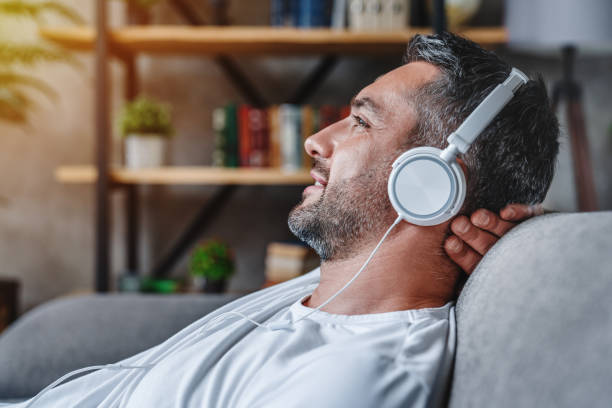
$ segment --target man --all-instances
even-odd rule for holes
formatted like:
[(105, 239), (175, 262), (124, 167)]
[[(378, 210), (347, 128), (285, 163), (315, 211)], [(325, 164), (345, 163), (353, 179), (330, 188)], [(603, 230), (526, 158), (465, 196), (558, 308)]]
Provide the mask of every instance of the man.
[[(541, 81), (528, 81), (462, 158), (468, 181), (467, 197), (462, 213), (474, 212), (471, 224), (465, 216), (429, 228), (401, 222), (388, 237), (363, 274), (339, 296), (317, 312), (359, 270), (396, 216), (387, 196), (386, 185), (393, 161), (405, 150), (420, 145), (444, 147), (446, 138), (498, 83), (506, 79), (511, 67), (471, 42), (447, 33), (435, 36), (416, 36), (407, 47), (406, 64), (384, 75), (358, 93), (352, 102), (351, 115), (310, 137), (304, 146), (315, 162), (312, 174), (317, 183), (305, 190), (302, 202), (292, 210), (288, 220), (291, 231), (319, 252), (322, 267), (304, 276), (237, 300), (194, 323), (160, 345), (115, 365), (69, 382), (30, 401), (24, 406), (219, 407), (383, 407), (436, 406), (443, 400), (454, 351), (454, 324), (453, 301), (463, 276), (452, 258), (469, 273), (478, 259), (513, 224), (494, 215), (509, 203), (541, 203), (551, 182), (558, 145), (558, 129)], [(520, 219), (530, 207), (510, 206), (501, 211), (502, 218)]]

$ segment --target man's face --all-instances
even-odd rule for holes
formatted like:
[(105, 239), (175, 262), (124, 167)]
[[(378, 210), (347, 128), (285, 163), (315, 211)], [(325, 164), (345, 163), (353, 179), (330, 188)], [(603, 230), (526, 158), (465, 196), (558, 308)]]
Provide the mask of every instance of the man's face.
[(360, 91), (351, 103), (351, 114), (308, 138), (305, 144), (306, 152), (314, 158), (315, 163), (311, 174), (317, 183), (304, 189), (302, 202), (293, 209), (289, 216), (289, 227), (292, 232), (316, 251), (323, 261), (338, 260), (350, 257), (380, 231), (386, 229), (395, 217), (386, 192), (387, 181), (394, 159), (409, 146), (409, 136), (417, 122), (413, 103), (415, 91), (424, 84), (433, 80), (439, 71), (433, 65), (423, 62), (414, 62), (402, 66), (380, 77), (376, 81)]

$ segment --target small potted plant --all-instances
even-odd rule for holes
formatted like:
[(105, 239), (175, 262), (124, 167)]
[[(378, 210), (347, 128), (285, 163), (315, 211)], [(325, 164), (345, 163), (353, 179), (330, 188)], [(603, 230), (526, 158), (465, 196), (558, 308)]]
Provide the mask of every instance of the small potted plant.
[(210, 240), (197, 246), (192, 253), (189, 264), (189, 270), (191, 275), (193, 288), (206, 293), (221, 293), (225, 291), (228, 279), (234, 272), (234, 262), (232, 252), (228, 245), (217, 240)]
[(125, 140), (125, 162), (127, 168), (140, 168), (159, 167), (165, 165), (168, 139), (173, 133), (169, 110), (167, 106), (145, 97), (140, 97), (125, 106), (120, 117), (119, 122), (121, 133)]

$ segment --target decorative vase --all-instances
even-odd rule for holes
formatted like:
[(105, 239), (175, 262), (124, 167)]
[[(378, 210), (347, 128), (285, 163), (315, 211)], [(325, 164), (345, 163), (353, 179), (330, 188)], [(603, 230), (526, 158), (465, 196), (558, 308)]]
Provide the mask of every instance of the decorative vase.
[(129, 134), (125, 139), (125, 163), (126, 167), (131, 169), (161, 167), (166, 163), (167, 139), (161, 135), (153, 134)]

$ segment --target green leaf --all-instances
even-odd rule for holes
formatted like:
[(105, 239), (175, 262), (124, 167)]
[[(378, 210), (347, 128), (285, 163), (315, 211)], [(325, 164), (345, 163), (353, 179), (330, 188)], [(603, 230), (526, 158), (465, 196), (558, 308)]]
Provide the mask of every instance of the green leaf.
[(49, 13), (57, 15), (62, 17), (77, 25), (84, 25), (85, 21), (79, 14), (69, 7), (55, 1), (31, 2), (25, 2), (21, 0), (6, 0), (4, 1), (0, 1), (0, 14), (9, 15), (20, 16), (38, 19), (44, 14)]
[(161, 2), (161, 0), (123, 0), (127, 3), (132, 3), (139, 7), (144, 9), (149, 8), (156, 4)]
[(16, 64), (29, 65), (33, 65), (40, 62), (67, 62), (79, 65), (73, 55), (65, 51), (48, 47), (48, 46), (37, 45), (19, 44), (4, 42), (0, 42), (0, 66)]
[[(16, 66), (31, 67), (43, 62), (67, 63), (80, 68), (84, 66), (70, 53), (47, 44), (34, 44), (5, 41), (0, 41), (0, 120), (16, 123), (27, 123), (27, 112), (35, 105), (22, 90), (33, 89), (42, 93), (51, 99), (57, 98), (57, 94), (47, 83), (32, 76), (12, 72)], [(21, 17), (35, 20), (38, 25), (44, 15), (56, 15), (76, 24), (85, 24), (85, 20), (73, 9), (55, 0), (32, 1), (16, 0), (0, 0), (0, 16), (6, 16)]]
[(28, 96), (19, 90), (0, 87), (0, 119), (19, 124), (27, 123), (27, 112), (34, 104)]
[(151, 99), (144, 97), (140, 97), (132, 102), (126, 104), (120, 115), (118, 124), (122, 135), (127, 136), (132, 133), (149, 134), (157, 134), (168, 137), (172, 135), (174, 131), (171, 121), (171, 117), (168, 106)]
[(197, 246), (193, 252), (190, 259), (189, 266), (190, 273), (195, 276), (202, 276), (210, 280), (216, 281), (225, 279), (231, 276), (234, 271), (234, 266), (233, 257), (229, 248), (226, 244), (213, 240), (211, 240)]
[(30, 76), (8, 72), (0, 72), (0, 88), (11, 88), (17, 86), (34, 89), (45, 95), (50, 99), (56, 99), (58, 96), (56, 92), (48, 85), (43, 81), (37, 78)]

